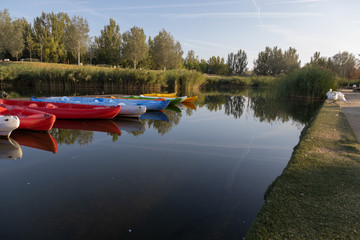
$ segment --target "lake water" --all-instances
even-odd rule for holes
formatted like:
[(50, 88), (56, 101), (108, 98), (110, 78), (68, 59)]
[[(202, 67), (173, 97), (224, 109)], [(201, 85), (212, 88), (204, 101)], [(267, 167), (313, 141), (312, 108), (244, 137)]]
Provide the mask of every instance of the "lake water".
[(264, 202), (263, 197), (266, 190), (286, 166), (297, 143), (302, 129), (317, 109), (313, 104), (283, 101), (272, 101), (262, 97), (210, 93), (203, 93), (193, 106), (165, 110), (165, 114), (156, 112), (142, 118), (162, 117), (164, 120), (139, 119), (118, 119), (102, 121), (80, 121), (58, 120), (49, 134), (26, 131), (15, 131), (9, 140), (0, 140), (0, 187), (1, 191), (0, 206), (0, 239), (242, 239)]

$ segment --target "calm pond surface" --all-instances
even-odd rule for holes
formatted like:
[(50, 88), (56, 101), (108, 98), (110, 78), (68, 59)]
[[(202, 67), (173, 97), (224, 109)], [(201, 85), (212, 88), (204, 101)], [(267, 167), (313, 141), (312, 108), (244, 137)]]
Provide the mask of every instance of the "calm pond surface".
[[(0, 206), (0, 239), (242, 239), (264, 202), (263, 197), (266, 190), (287, 165), (302, 130), (318, 108), (318, 104), (310, 103), (269, 100), (256, 94), (202, 93), (194, 105), (175, 107), (165, 110), (165, 114), (157, 112), (145, 115), (139, 120), (118, 118), (113, 120), (83, 121), (57, 120), (52, 130), (48, 133), (15, 130), (10, 140), (4, 139), (0, 140), (0, 187), (1, 191)], [(164, 120), (152, 120), (160, 117)]]

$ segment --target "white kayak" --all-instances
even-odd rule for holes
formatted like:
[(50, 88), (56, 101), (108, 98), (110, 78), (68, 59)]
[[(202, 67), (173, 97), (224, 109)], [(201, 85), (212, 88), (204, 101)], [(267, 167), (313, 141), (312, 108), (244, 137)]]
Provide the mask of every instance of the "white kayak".
[(5, 139), (0, 139), (0, 159), (8, 160), (12, 160), (21, 159), (23, 154), (22, 150), (20, 146), (15, 140), (10, 137), (11, 138)]
[(5, 137), (9, 137), (12, 131), (18, 128), (20, 124), (20, 121), (18, 117), (17, 116), (7, 115), (0, 115), (0, 136)]
[(113, 106), (120, 105), (121, 107), (119, 112), (117, 116), (122, 117), (134, 117), (139, 118), (142, 114), (146, 112), (147, 109), (145, 105), (129, 105), (122, 103), (103, 103), (98, 100), (101, 100), (96, 98), (78, 97), (69, 97), (63, 96), (65, 97), (57, 97), (39, 98), (31, 97), (31, 101), (48, 102), (73, 103), (74, 104), (85, 104), (96, 105)]

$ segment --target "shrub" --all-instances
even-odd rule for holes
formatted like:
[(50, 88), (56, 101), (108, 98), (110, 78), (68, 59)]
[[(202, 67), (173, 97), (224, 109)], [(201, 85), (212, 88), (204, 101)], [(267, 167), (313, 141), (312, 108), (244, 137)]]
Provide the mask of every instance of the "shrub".
[(285, 77), (282, 83), (279, 87), (279, 94), (284, 97), (294, 97), (317, 98), (324, 98), (327, 91), (331, 88), (336, 88), (336, 80), (332, 72), (324, 68), (318, 67), (305, 67)]

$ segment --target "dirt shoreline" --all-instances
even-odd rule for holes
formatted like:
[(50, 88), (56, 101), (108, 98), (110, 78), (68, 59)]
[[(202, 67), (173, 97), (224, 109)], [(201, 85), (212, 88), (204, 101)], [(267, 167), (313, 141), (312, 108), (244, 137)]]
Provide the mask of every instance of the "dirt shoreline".
[(348, 121), (356, 136), (358, 142), (360, 143), (360, 92), (354, 92), (351, 90), (346, 90), (348, 89), (344, 90), (340, 90), (345, 94), (345, 97), (347, 101), (345, 102), (339, 102), (342, 111), (345, 115)]

